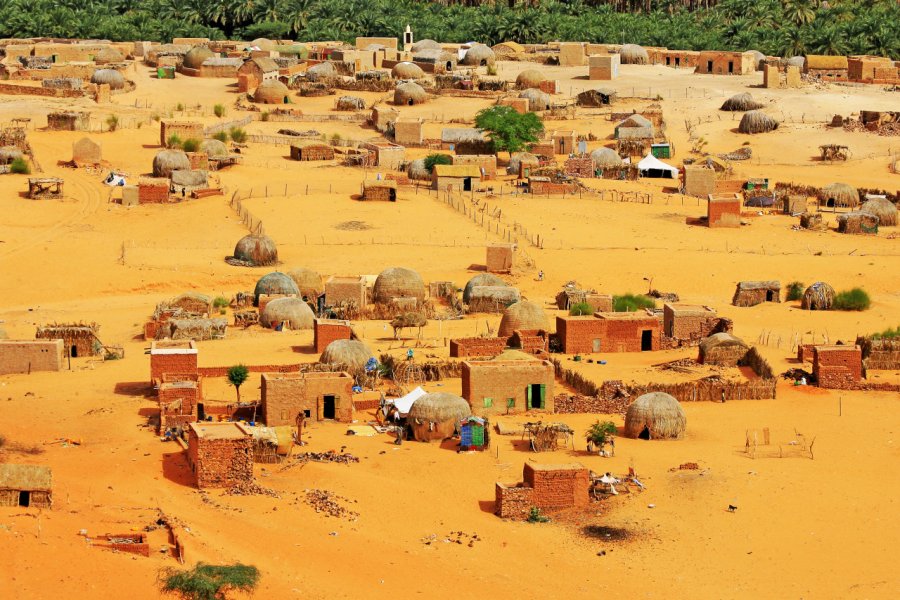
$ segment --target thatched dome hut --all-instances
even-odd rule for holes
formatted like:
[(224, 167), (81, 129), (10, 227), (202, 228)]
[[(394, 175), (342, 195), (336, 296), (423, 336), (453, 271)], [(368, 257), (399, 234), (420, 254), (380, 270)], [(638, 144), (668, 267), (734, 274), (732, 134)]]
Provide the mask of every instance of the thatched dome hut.
[(265, 81), (260, 84), (254, 93), (252, 100), (257, 103), (272, 104), (284, 104), (289, 102), (289, 90), (285, 84), (275, 79), (271, 79)]
[(417, 159), (410, 162), (408, 167), (407, 174), (410, 179), (415, 180), (426, 181), (424, 180), (431, 181), (432, 176), (426, 167), (424, 159)]
[(468, 66), (483, 66), (494, 65), (496, 58), (494, 53), (491, 48), (483, 44), (476, 44), (469, 48), (466, 52), (462, 60), (461, 64)]
[(439, 43), (431, 39), (426, 38), (418, 41), (412, 44), (410, 50), (414, 53), (426, 50), (431, 50), (435, 49), (439, 50), (442, 48)]
[(417, 65), (411, 62), (404, 61), (396, 64), (392, 69), (391, 76), (396, 79), (402, 79), (406, 80), (423, 78), (425, 75), (424, 71)]
[(516, 86), (520, 89), (538, 88), (545, 79), (542, 73), (536, 69), (526, 69), (519, 74), (516, 79)]
[(253, 266), (266, 266), (273, 265), (278, 263), (278, 251), (275, 243), (269, 236), (249, 234), (241, 238), (237, 243), (234, 250), (234, 258), (247, 263)]
[(23, 158), (23, 152), (19, 148), (12, 146), (0, 147), (0, 165), (4, 165), (12, 163), (15, 159)]
[(208, 157), (214, 159), (224, 159), (228, 157), (229, 153), (228, 148), (224, 142), (216, 139), (207, 139), (202, 142), (200, 146), (201, 151), (207, 154)]
[(326, 61), (327, 62), (322, 62), (311, 67), (306, 71), (306, 78), (310, 81), (315, 82), (324, 79), (329, 79), (338, 76), (337, 71), (333, 63)]
[(466, 400), (453, 394), (444, 392), (432, 392), (422, 396), (414, 402), (408, 412), (407, 421), (412, 438), (418, 441), (429, 442), (439, 442), (453, 437), (457, 430), (459, 421), (466, 417), (471, 415), (471, 408)]
[(525, 152), (517, 152), (512, 154), (507, 167), (508, 174), (519, 175), (521, 164), (532, 165), (540, 165), (540, 160), (536, 155)]
[(323, 290), (323, 285), (321, 276), (316, 272), (310, 269), (301, 267), (291, 270), (287, 274), (294, 282), (298, 287), (301, 297), (309, 300), (313, 300), (319, 296)]
[(320, 364), (332, 365), (333, 367), (343, 369), (355, 374), (363, 372), (366, 364), (373, 356), (372, 352), (363, 342), (356, 340), (348, 340), (345, 339), (332, 342), (327, 346), (321, 355), (319, 361)]
[(211, 310), (213, 299), (207, 295), (195, 292), (186, 292), (175, 297), (167, 301), (165, 305), (170, 308), (178, 308), (187, 313), (195, 315), (201, 315), (208, 314)]
[(500, 287), (508, 287), (507, 283), (497, 276), (489, 273), (481, 273), (471, 278), (464, 287), (463, 294), (463, 302), (467, 303), (471, 300), (471, 296), (474, 288), (483, 286)]
[(171, 184), (175, 186), (181, 186), (187, 188), (205, 188), (208, 184), (208, 171), (199, 169), (182, 169), (172, 171), (171, 176)]
[(641, 46), (634, 44), (626, 44), (621, 47), (619, 52), (621, 64), (631, 64), (644, 65), (649, 63), (649, 56), (646, 50)]
[(173, 172), (179, 170), (191, 170), (191, 162), (184, 151), (172, 149), (165, 149), (157, 153), (153, 160), (153, 173), (154, 177), (161, 177), (170, 178)]
[(623, 433), (625, 437), (645, 439), (677, 439), (682, 437), (686, 428), (686, 414), (676, 399), (670, 395), (662, 392), (652, 392), (640, 396), (627, 408)]
[(125, 80), (122, 74), (113, 69), (98, 69), (92, 74), (91, 83), (96, 84), (105, 84), (109, 85), (111, 90), (120, 90), (125, 88)]
[(400, 83), (395, 89), (394, 96), (394, 105), (412, 105), (424, 103), (427, 99), (427, 94), (424, 89), (416, 83), (410, 82)]
[(387, 304), (396, 298), (416, 298), (419, 303), (423, 302), (425, 298), (425, 285), (420, 275), (413, 270), (400, 267), (394, 267), (382, 271), (376, 279), (373, 289), (373, 299), (376, 304)]
[(740, 122), (738, 129), (740, 133), (749, 134), (755, 134), (769, 132), (777, 129), (779, 124), (775, 119), (764, 113), (758, 110), (752, 110), (744, 114)]
[(105, 64), (122, 62), (125, 57), (120, 51), (110, 46), (102, 49), (95, 55), (94, 60), (95, 64)]
[(274, 51), (277, 45), (275, 41), (265, 38), (256, 38), (248, 44), (252, 47), (254, 46), (264, 51)]
[(260, 295), (299, 295), (299, 289), (292, 279), (287, 275), (277, 271), (268, 274), (259, 279), (254, 290), (254, 305), (258, 305)]
[(548, 321), (547, 316), (543, 308), (537, 303), (526, 300), (522, 300), (507, 307), (503, 314), (498, 330), (498, 337), (511, 336), (515, 331), (524, 330), (546, 330)]
[(836, 182), (824, 186), (817, 194), (819, 206), (833, 207), (852, 208), (859, 206), (860, 201), (859, 193), (856, 188), (847, 184)]
[(216, 54), (206, 46), (196, 46), (186, 53), (183, 58), (183, 66), (190, 69), (199, 70), (204, 62), (208, 59), (216, 56)]
[(620, 156), (613, 150), (609, 148), (603, 147), (604, 148), (599, 148), (591, 152), (590, 157), (595, 169), (619, 168), (624, 164)]
[(860, 211), (877, 216), (879, 220), (879, 225), (884, 226), (896, 226), (898, 218), (898, 211), (896, 206), (890, 201), (885, 198), (872, 198), (862, 204)]
[(260, 323), (263, 327), (270, 328), (276, 327), (280, 324), (290, 330), (312, 329), (314, 324), (315, 316), (308, 304), (299, 298), (286, 297), (284, 298), (277, 298), (267, 303), (260, 315)]
[(804, 56), (794, 56), (789, 58), (784, 61), (785, 66), (795, 66), (803, 69), (805, 65), (806, 60)]
[(744, 341), (729, 333), (720, 332), (703, 339), (700, 344), (699, 351), (699, 363), (724, 366), (736, 366), (745, 356), (749, 350), (749, 346)]
[(720, 110), (727, 111), (748, 111), (760, 109), (764, 106), (763, 104), (755, 101), (750, 93), (744, 92), (735, 95), (727, 99), (720, 108)]
[(550, 109), (550, 96), (546, 93), (538, 89), (530, 88), (523, 91), (519, 94), (519, 98), (524, 98), (528, 100), (528, 110), (534, 112), (548, 110)]
[(340, 96), (336, 103), (336, 110), (343, 111), (357, 111), (364, 110), (366, 106), (365, 100), (359, 97), (351, 96)]
[(801, 308), (807, 310), (829, 310), (832, 308), (836, 294), (834, 288), (825, 282), (816, 282), (807, 288), (804, 292), (801, 302)]

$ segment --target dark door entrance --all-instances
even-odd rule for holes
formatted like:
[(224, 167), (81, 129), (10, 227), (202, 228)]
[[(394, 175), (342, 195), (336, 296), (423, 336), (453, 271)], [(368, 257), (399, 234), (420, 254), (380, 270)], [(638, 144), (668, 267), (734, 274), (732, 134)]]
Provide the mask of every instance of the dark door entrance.
[(335, 402), (335, 395), (324, 395), (323, 398), (323, 419), (334, 419), (336, 411)]
[(676, 57), (675, 60), (675, 66), (678, 67), (680, 66), (680, 57)]
[(711, 61), (707, 61), (707, 71), (708, 73), (712, 73), (713, 71), (713, 62)]
[(468, 177), (463, 179), (463, 191), (471, 191), (472, 189), (472, 178)]
[(70, 357), (77, 357), (78, 355), (77, 347), (76, 345), (72, 345), (70, 349)]
[(545, 392), (545, 386), (541, 384), (530, 384), (527, 391), (528, 399), (528, 409), (543, 409), (545, 406), (545, 400), (544, 396)]
[(30, 503), (30, 492), (26, 491), (19, 491), (19, 500), (18, 505), (22, 507), (28, 507)]
[(638, 436), (639, 439), (646, 440), (650, 440), (650, 432), (649, 427), (645, 426)]
[(731, 74), (734, 72), (734, 63), (731, 61), (729, 61), (728, 64), (728, 73)]
[(652, 351), (652, 330), (643, 330), (641, 334), (641, 351)]
[(446, 71), (450, 72), (453, 68), (453, 66), (452, 62), (448, 61), (447, 63), (446, 61)]
[(774, 290), (767, 290), (766, 293), (766, 301), (769, 302), (774, 302), (776, 301), (775, 292)]
[(198, 403), (197, 406), (198, 421), (206, 421), (205, 408), (203, 403)]

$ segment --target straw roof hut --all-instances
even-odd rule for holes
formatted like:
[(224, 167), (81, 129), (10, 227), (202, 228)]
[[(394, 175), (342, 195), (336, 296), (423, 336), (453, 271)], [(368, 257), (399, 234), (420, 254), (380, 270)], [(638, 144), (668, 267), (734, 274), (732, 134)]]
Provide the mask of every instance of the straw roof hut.
[(318, 273), (308, 268), (299, 267), (291, 270), (287, 274), (294, 282), (299, 290), (301, 298), (313, 300), (319, 296), (324, 290), (322, 279)]
[(837, 182), (826, 185), (818, 192), (817, 197), (820, 206), (849, 208), (853, 208), (859, 205), (860, 199), (857, 189), (847, 184)]
[(753, 134), (769, 132), (778, 128), (779, 123), (773, 118), (758, 110), (751, 110), (743, 115), (738, 128), (740, 133), (749, 134)]
[(724, 366), (736, 366), (746, 355), (749, 350), (749, 346), (744, 341), (729, 333), (721, 332), (709, 336), (701, 341), (699, 349), (699, 363)]
[(800, 226), (805, 229), (816, 230), (824, 230), (828, 228), (824, 221), (821, 213), (811, 213), (807, 212), (800, 215)]
[(260, 323), (263, 327), (272, 328), (280, 324), (291, 330), (312, 329), (314, 322), (315, 316), (308, 304), (299, 298), (283, 297), (268, 302), (260, 315)]
[(634, 44), (624, 44), (619, 52), (621, 64), (633, 64), (644, 65), (649, 63), (649, 56), (646, 50), (641, 46)]
[(0, 147), (0, 164), (10, 164), (15, 160), (21, 158), (24, 156), (21, 150), (13, 146)]
[(396, 64), (392, 69), (391, 76), (396, 79), (422, 79), (425, 75), (424, 71), (417, 65), (411, 62), (404, 61)]
[(508, 284), (496, 275), (488, 273), (481, 273), (471, 278), (464, 287), (463, 294), (463, 302), (468, 304), (471, 299), (473, 290), (477, 287), (487, 286), (500, 287), (508, 287)]
[(410, 82), (400, 83), (395, 89), (394, 96), (394, 105), (412, 105), (424, 103), (427, 99), (427, 94), (423, 88), (416, 83)]
[(190, 69), (199, 70), (204, 62), (208, 59), (216, 56), (216, 54), (206, 46), (196, 46), (186, 53), (183, 58), (183, 66)]
[(52, 473), (50, 468), (45, 466), (4, 463), (0, 465), (0, 506), (7, 507), (16, 507), (21, 506), (43, 508), (50, 508), (52, 504)]
[(216, 139), (210, 139), (202, 141), (200, 148), (202, 152), (206, 153), (209, 158), (214, 159), (224, 159), (228, 157), (229, 153), (228, 148), (224, 142)]
[(621, 167), (624, 164), (621, 158), (613, 149), (602, 147), (591, 152), (590, 157), (596, 169), (617, 168)]
[(124, 60), (124, 56), (120, 51), (110, 46), (102, 49), (95, 55), (94, 60), (95, 64), (105, 64), (121, 62)]
[(439, 43), (431, 39), (426, 38), (412, 44), (411, 48), (410, 48), (413, 53), (418, 52), (425, 50), (431, 50), (435, 49), (439, 50), (442, 48)]
[(207, 295), (195, 292), (186, 292), (175, 297), (169, 300), (164, 303), (167, 308), (178, 308), (189, 314), (196, 315), (203, 315), (209, 313), (212, 305), (212, 298)]
[(425, 180), (430, 181), (433, 177), (426, 167), (424, 159), (417, 159), (410, 162), (407, 172), (408, 177), (413, 180)]
[(517, 288), (505, 284), (497, 286), (484, 285), (473, 288), (466, 303), (468, 313), (502, 313), (510, 306), (521, 300), (521, 294)]
[(342, 339), (331, 342), (325, 349), (319, 358), (319, 363), (328, 365), (345, 370), (352, 373), (357, 373), (364, 372), (366, 363), (374, 356), (371, 351), (362, 341)]
[(253, 47), (254, 46), (259, 48), (265, 51), (274, 51), (277, 45), (275, 41), (265, 38), (257, 38), (250, 42), (249, 46)]
[(550, 96), (546, 93), (538, 89), (530, 88), (523, 91), (519, 94), (519, 98), (524, 98), (528, 100), (528, 106), (530, 111), (534, 112), (548, 110), (550, 109)]
[(848, 234), (877, 234), (878, 231), (879, 219), (876, 215), (861, 211), (852, 211), (838, 216), (838, 232)]
[(338, 76), (337, 70), (332, 62), (327, 61), (315, 65), (309, 68), (306, 72), (306, 76), (308, 80), (313, 82), (336, 77)]
[(125, 86), (125, 80), (121, 73), (113, 69), (98, 69), (91, 75), (91, 83), (96, 84), (105, 84), (109, 85), (111, 90), (122, 90)]
[(545, 79), (542, 73), (536, 69), (526, 69), (519, 74), (516, 79), (516, 86), (521, 89), (538, 88)]
[(165, 149), (157, 153), (153, 160), (153, 177), (159, 177), (170, 178), (174, 171), (191, 169), (191, 163), (185, 152), (181, 150), (169, 149)]
[(745, 92), (737, 94), (727, 99), (720, 108), (720, 110), (727, 111), (748, 111), (760, 109), (764, 106), (763, 104), (755, 101), (750, 93)]
[(254, 93), (252, 100), (257, 103), (272, 104), (283, 104), (288, 102), (289, 96), (289, 91), (286, 85), (276, 79), (269, 79), (260, 84)]
[(376, 304), (387, 304), (396, 298), (416, 298), (419, 303), (423, 302), (425, 298), (425, 285), (420, 275), (413, 270), (400, 267), (394, 267), (382, 271), (376, 279), (373, 289), (373, 299)]
[(836, 294), (834, 288), (825, 282), (816, 282), (807, 288), (804, 292), (801, 302), (801, 308), (808, 310), (829, 310), (832, 308)]
[(498, 337), (510, 336), (517, 330), (547, 330), (547, 316), (543, 308), (537, 303), (526, 300), (521, 300), (507, 307), (503, 314), (498, 330)]
[(453, 394), (444, 392), (432, 392), (422, 396), (414, 402), (408, 412), (407, 423), (414, 440), (426, 442), (440, 442), (455, 435), (459, 421), (471, 415), (471, 408), (466, 400)]
[(598, 107), (611, 104), (617, 100), (617, 92), (610, 88), (598, 88), (591, 90), (586, 90), (579, 93), (576, 97), (576, 102), (579, 106), (592, 107)]
[(896, 206), (890, 201), (885, 198), (872, 198), (862, 204), (860, 211), (877, 216), (879, 220), (879, 225), (886, 226), (893, 226), (897, 225), (897, 217), (898, 211)]
[(340, 96), (336, 103), (336, 110), (343, 111), (355, 111), (364, 110), (366, 106), (364, 99), (353, 96)]
[(517, 152), (512, 154), (508, 164), (507, 170), (508, 174), (519, 175), (521, 163), (522, 164), (540, 165), (540, 160), (536, 155), (525, 152)]
[(676, 399), (670, 395), (662, 392), (650, 392), (639, 397), (627, 408), (623, 433), (625, 437), (645, 439), (677, 439), (682, 437), (686, 428), (686, 414)]
[(789, 58), (784, 61), (785, 66), (794, 66), (798, 67), (802, 69), (805, 65), (806, 60), (804, 56), (795, 56)]
[(200, 187), (206, 187), (208, 184), (208, 171), (199, 169), (180, 169), (172, 171), (170, 178), (173, 185), (193, 188)]
[(517, 56), (526, 52), (526, 48), (517, 42), (513, 41), (504, 41), (506, 42), (501, 42), (493, 46), (492, 49), (497, 57), (506, 60), (514, 60)]
[(494, 51), (489, 47), (483, 44), (476, 44), (468, 49), (463, 58), (461, 64), (468, 66), (482, 66), (493, 65), (496, 59)]
[(277, 271), (268, 274), (259, 279), (254, 290), (254, 305), (258, 305), (260, 295), (299, 295), (299, 290), (295, 282), (287, 275)]
[(234, 251), (234, 257), (239, 260), (248, 263), (252, 266), (264, 266), (273, 265), (278, 263), (278, 251), (275, 243), (269, 236), (249, 234), (243, 237), (237, 242)]

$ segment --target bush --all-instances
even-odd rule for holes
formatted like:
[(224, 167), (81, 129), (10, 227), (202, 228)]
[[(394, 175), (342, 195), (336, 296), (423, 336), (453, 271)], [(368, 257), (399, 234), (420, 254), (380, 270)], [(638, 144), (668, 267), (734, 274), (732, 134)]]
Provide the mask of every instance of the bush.
[(801, 282), (795, 281), (788, 284), (786, 292), (786, 301), (794, 301), (801, 300), (803, 296), (805, 289), (805, 285)]
[(30, 174), (31, 170), (29, 165), (26, 160), (22, 156), (14, 159), (10, 165), (10, 172), (16, 174)]
[(221, 118), (225, 116), (226, 112), (226, 107), (222, 104), (214, 104), (213, 111), (216, 117)]
[(644, 295), (625, 294), (613, 296), (613, 310), (616, 312), (634, 312), (643, 309), (652, 309), (656, 307), (655, 301), (651, 298)]
[(453, 161), (451, 156), (446, 154), (434, 153), (425, 157), (424, 161), (424, 165), (427, 171), (431, 173), (435, 165), (450, 165)]
[(171, 134), (166, 141), (166, 147), (170, 149), (180, 148), (183, 142), (180, 137), (176, 134)]
[(189, 139), (184, 141), (182, 145), (182, 149), (186, 152), (196, 152), (200, 149), (201, 141), (194, 139)]
[(854, 311), (861, 311), (869, 309), (871, 302), (869, 295), (861, 288), (853, 288), (849, 290), (842, 291), (836, 294), (833, 305), (833, 310)]
[(117, 115), (112, 114), (107, 117), (106, 122), (110, 132), (116, 131), (119, 124), (119, 119)]
[(269, 121), (270, 115), (269, 111), (265, 111), (261, 113), (260, 118), (261, 121), (265, 122)]
[(602, 422), (598, 420), (587, 429), (585, 433), (586, 440), (597, 446), (603, 446), (609, 439), (617, 434), (617, 429), (615, 424), (610, 421), (604, 421)]
[(549, 517), (543, 515), (538, 507), (533, 506), (530, 510), (527, 518), (527, 522), (532, 523), (545, 523), (549, 521)]
[(569, 310), (569, 314), (573, 316), (579, 316), (592, 315), (594, 312), (593, 307), (589, 304), (585, 302), (580, 302), (572, 305)]
[(253, 566), (238, 564), (221, 566), (199, 563), (193, 569), (182, 571), (171, 568), (164, 569), (160, 572), (159, 583), (161, 592), (165, 594), (174, 594), (186, 600), (219, 600), (225, 598), (229, 592), (251, 592), (255, 590), (258, 584), (260, 576), (259, 570)]
[(338, 146), (341, 144), (342, 140), (340, 134), (336, 133), (331, 136), (330, 141), (331, 145), (334, 146)]
[(230, 303), (226, 297), (222, 296), (217, 296), (213, 301), (213, 306), (216, 308), (221, 308), (228, 307)]
[(895, 328), (889, 328), (879, 333), (877, 333), (871, 336), (874, 339), (891, 339), (900, 338), (900, 324)]
[(180, 102), (176, 105), (176, 111), (183, 112), (185, 109), (184, 104)]
[(239, 143), (244, 143), (247, 138), (247, 134), (243, 129), (235, 127), (230, 129), (229, 133), (232, 141)]
[(488, 65), (486, 69), (486, 74), (489, 76), (496, 76), (497, 74), (497, 67), (494, 65)]
[(215, 139), (221, 142), (225, 143), (229, 140), (229, 136), (227, 132), (223, 131), (220, 131), (213, 135), (213, 139)]

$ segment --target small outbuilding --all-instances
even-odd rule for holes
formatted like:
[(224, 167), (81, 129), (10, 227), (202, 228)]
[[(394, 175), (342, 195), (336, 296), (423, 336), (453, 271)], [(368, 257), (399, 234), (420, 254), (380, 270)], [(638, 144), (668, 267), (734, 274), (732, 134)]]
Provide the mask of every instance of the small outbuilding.
[(395, 89), (394, 94), (394, 104), (400, 106), (409, 106), (423, 103), (427, 101), (428, 96), (424, 89), (416, 83), (410, 82), (400, 83)]
[(779, 125), (778, 121), (759, 110), (752, 110), (745, 113), (742, 117), (738, 127), (738, 132), (746, 134), (754, 134), (770, 132), (777, 129)]
[(324, 290), (322, 278), (317, 272), (307, 268), (299, 267), (288, 272), (287, 275), (294, 281), (298, 288), (301, 298), (308, 301), (314, 301)]
[(198, 488), (227, 488), (249, 482), (253, 480), (253, 467), (252, 432), (239, 422), (202, 422), (188, 424), (188, 441), (187, 458)]
[(73, 143), (72, 162), (76, 165), (96, 165), (102, 162), (102, 149), (100, 143), (94, 141), (86, 137), (84, 137)]
[(171, 178), (173, 172), (182, 170), (191, 171), (191, 163), (189, 158), (183, 150), (165, 149), (157, 153), (153, 160), (153, 176), (157, 178)]
[(374, 357), (371, 350), (361, 341), (349, 339), (339, 339), (330, 343), (322, 353), (318, 362), (334, 369), (346, 371), (354, 376), (365, 373), (366, 366)]
[(372, 181), (365, 181), (363, 184), (362, 195), (362, 199), (368, 201), (389, 201), (393, 202), (397, 200), (397, 186), (396, 181), (390, 180), (376, 180)]
[(253, 95), (252, 102), (266, 104), (286, 104), (290, 103), (289, 90), (285, 84), (276, 79), (268, 79), (259, 84)]
[(547, 330), (548, 326), (548, 321), (546, 313), (540, 304), (526, 300), (521, 300), (509, 306), (504, 310), (497, 332), (498, 337), (507, 337), (512, 335), (515, 331), (524, 330)]
[(629, 64), (644, 65), (649, 64), (649, 56), (647, 50), (641, 46), (634, 44), (626, 44), (621, 47), (619, 53), (621, 64)]
[(312, 329), (314, 324), (315, 316), (309, 305), (298, 297), (280, 297), (272, 300), (266, 304), (260, 315), (259, 322), (263, 327), (280, 330), (285, 329), (293, 330)]
[(516, 86), (520, 89), (539, 88), (545, 80), (544, 76), (538, 69), (526, 69), (519, 74), (516, 79)]
[(250, 266), (266, 266), (273, 265), (278, 263), (278, 252), (275, 242), (269, 237), (265, 235), (250, 234), (241, 238), (235, 246), (233, 258)]
[(780, 295), (781, 287), (779, 281), (771, 280), (767, 281), (744, 281), (737, 284), (735, 293), (732, 300), (732, 305), (736, 306), (745, 307), (755, 306), (764, 302), (780, 302)]
[(854, 187), (844, 183), (831, 183), (820, 189), (817, 194), (817, 199), (819, 207), (836, 208), (856, 208), (860, 203), (860, 198), (858, 190)]
[(268, 274), (259, 279), (254, 290), (254, 305), (259, 306), (259, 297), (263, 295), (272, 296), (299, 296), (299, 289), (292, 279), (287, 275), (277, 271)]
[(0, 507), (19, 507), (52, 508), (52, 473), (50, 468), (45, 466), (4, 463), (0, 463)]
[(801, 302), (801, 308), (807, 310), (830, 310), (833, 305), (836, 293), (833, 287), (824, 282), (816, 282), (808, 287), (804, 292)]
[(417, 272), (410, 269), (399, 267), (394, 267), (382, 271), (375, 280), (373, 291), (373, 301), (377, 304), (389, 304), (401, 300), (411, 299), (415, 304), (421, 304), (425, 298), (425, 286), (421, 277)]
[(461, 420), (458, 425), (460, 433), (460, 451), (482, 451), (488, 449), (490, 445), (490, 425), (487, 419), (475, 416), (470, 416)]
[(330, 145), (322, 142), (312, 141), (303, 141), (291, 145), (290, 152), (291, 159), (301, 161), (333, 160), (335, 155), (334, 148)]
[(123, 76), (119, 71), (112, 69), (98, 69), (91, 75), (91, 83), (96, 84), (104, 84), (109, 85), (110, 90), (122, 90), (125, 86), (125, 80)]
[(685, 412), (676, 399), (667, 393), (659, 392), (650, 392), (639, 397), (627, 407), (623, 432), (624, 437), (649, 440), (658, 439), (677, 439), (683, 437), (687, 421)]
[(850, 234), (861, 234), (874, 235), (878, 233), (879, 218), (872, 214), (861, 211), (854, 211), (843, 214), (837, 216), (838, 226), (837, 231), (841, 233)]

